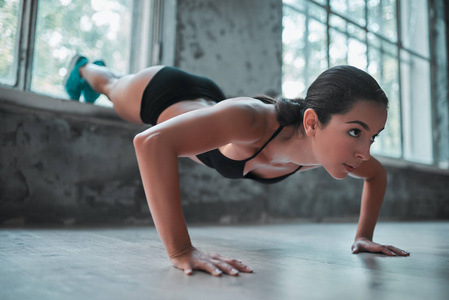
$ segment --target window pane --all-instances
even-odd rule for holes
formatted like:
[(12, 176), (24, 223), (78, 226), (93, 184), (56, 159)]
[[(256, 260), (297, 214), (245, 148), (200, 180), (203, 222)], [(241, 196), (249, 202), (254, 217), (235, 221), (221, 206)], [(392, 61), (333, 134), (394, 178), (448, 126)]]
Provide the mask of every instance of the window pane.
[(327, 27), (324, 23), (326, 19), (326, 10), (312, 3), (307, 2), (303, 2), (302, 10), (298, 10), (298, 4), (293, 8), (289, 6), (284, 6), (283, 29), (283, 84), (282, 88), (284, 96), (290, 98), (301, 97), (305, 97), (307, 88), (321, 72), (328, 68), (327, 61), (327, 35), (326, 31)]
[[(283, 0), (283, 4), (288, 4), (289, 7), (292, 7), (304, 13), (305, 9), (306, 0)], [(286, 7), (285, 5), (284, 7)]]
[(333, 14), (331, 14), (330, 17), (329, 21), (330, 27), (334, 28), (336, 29), (342, 33), (346, 33), (347, 29), (346, 30), (347, 24), (347, 23), (344, 19)]
[[(368, 71), (377, 80), (389, 99), (389, 112), (386, 127), (372, 147), (373, 153), (424, 163), (433, 163), (433, 150), (431, 96), (429, 51), (428, 14), (427, 0), (329, 0), (329, 39), (328, 60), (330, 66), (349, 64)], [(319, 12), (322, 8), (313, 3), (317, 1), (284, 0), (284, 3), (292, 3), (302, 14), (301, 24), (304, 28), (305, 32), (297, 43), (289, 48), (284, 45), (290, 52), (284, 58), (284, 76), (288, 81), (284, 80), (283, 88), (284, 92), (293, 87), (304, 92), (313, 79), (311, 75), (323, 71), (326, 56), (322, 52), (326, 47), (326, 28), (327, 20)], [(400, 10), (401, 41), (398, 40), (398, 6)], [(297, 81), (299, 79), (306, 84), (298, 88)], [(297, 65), (298, 69), (290, 70), (292, 65)], [(367, 27), (363, 28), (366, 13)], [(399, 51), (401, 51), (401, 61), (399, 61)], [(295, 28), (293, 23), (289, 28)], [(300, 60), (295, 55), (301, 56)], [(399, 6), (397, 1), (401, 1)]]
[(132, 11), (132, 0), (75, 1), (67, 0), (52, 1), (48, 0), (40, 0), (38, 8), (36, 36), (32, 82), (31, 89), (35, 91), (63, 98), (67, 98), (62, 82), (71, 58), (77, 52), (86, 55), (89, 59), (100, 58), (105, 60), (106, 64), (114, 70), (121, 73), (127, 73), (129, 61)]
[(350, 38), (352, 39), (349, 39), (348, 50), (348, 64), (354, 66), (363, 70), (366, 70), (367, 65), (366, 52), (366, 45), (358, 40), (354, 39)]
[(1, 10), (0, 19), (0, 83), (10, 85), (14, 85), (16, 82), (17, 58), (18, 36), (17, 30), (19, 27), (19, 16), (20, 0), (7, 0), (5, 1), (0, 1), (0, 12)]
[(393, 157), (402, 157), (401, 144), (401, 125), (399, 95), (399, 76), (397, 56), (390, 55), (384, 51), (385, 47), (385, 41), (377, 40), (379, 47), (370, 47), (369, 58), (370, 63), (368, 67), (368, 72), (377, 80), (389, 99), (389, 107), (387, 123), (385, 129), (373, 145), (372, 148), (372, 153)]
[(305, 92), (306, 88), (304, 74), (303, 72), (305, 64), (305, 53), (304, 49), (305, 45), (305, 27), (306, 19), (304, 15), (284, 5), (283, 30), (282, 38), (283, 42), (283, 84), (282, 88), (284, 97), (293, 98), (300, 96), (305, 96)]
[(363, 70), (367, 70), (367, 59), (366, 34), (363, 30), (358, 27), (348, 23), (348, 33), (350, 37), (348, 45), (348, 64), (359, 68)]
[(381, 87), (383, 88), (389, 100), (389, 115), (386, 127), (385, 135), (383, 153), (394, 157), (398, 157), (402, 155), (401, 143), (401, 122), (400, 111), (399, 66), (397, 56), (391, 56), (387, 54), (384, 56), (383, 63), (383, 75), (380, 80)]
[(341, 15), (342, 15), (356, 23), (362, 26), (365, 26), (365, 0), (330, 0), (330, 6), (331, 10)]
[(426, 57), (429, 57), (429, 39), (428, 18), (427, 1), (421, 0), (408, 0), (406, 1), (401, 1), (401, 30), (403, 46), (420, 54)]
[(432, 136), (432, 128), (430, 92), (430, 63), (427, 61), (412, 55), (405, 51), (401, 51), (401, 60), (402, 106), (404, 130), (404, 156), (406, 159), (424, 163), (432, 163), (433, 159), (432, 146), (433, 141)]
[(366, 32), (359, 27), (349, 23), (337, 16), (331, 14), (330, 19), (330, 25), (336, 29), (330, 28), (330, 50), (329, 48), (330, 62), (331, 66), (347, 64), (366, 70), (367, 66), (366, 45)]
[(308, 9), (308, 13), (310, 17), (323, 24), (325, 24), (327, 21), (327, 12), (324, 8), (317, 5), (313, 3), (309, 2), (308, 3), (306, 6)]
[(308, 76), (306, 83), (308, 87), (319, 75), (321, 73), (328, 68), (327, 63), (327, 55), (328, 51), (327, 48), (326, 25), (318, 22), (310, 18), (309, 23), (309, 31), (308, 42), (306, 45), (309, 53), (308, 58), (307, 76)]
[[(300, 11), (303, 12), (305, 11), (305, 8), (311, 0), (282, 0), (283, 4), (286, 4), (290, 6), (295, 8)], [(315, 2), (324, 6), (328, 5), (327, 4), (327, 0), (314, 0)]]
[(368, 29), (394, 42), (397, 41), (397, 31), (396, 8), (396, 0), (367, 0), (368, 10)]
[(394, 44), (385, 41), (373, 34), (368, 34), (368, 45), (369, 61), (368, 72), (377, 80), (389, 99), (389, 107), (387, 123), (385, 129), (376, 140), (372, 147), (373, 154), (379, 154), (392, 157), (402, 157), (401, 140), (401, 126), (400, 109), (399, 76), (397, 50)]
[(330, 29), (330, 50), (329, 48), (330, 64), (332, 66), (343, 65), (347, 64), (348, 44), (347, 36), (334, 29)]

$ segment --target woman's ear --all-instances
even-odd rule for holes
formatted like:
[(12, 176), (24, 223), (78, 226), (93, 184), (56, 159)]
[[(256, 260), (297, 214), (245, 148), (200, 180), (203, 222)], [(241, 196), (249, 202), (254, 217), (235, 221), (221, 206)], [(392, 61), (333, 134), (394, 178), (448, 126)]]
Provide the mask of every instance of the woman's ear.
[(318, 116), (314, 109), (309, 108), (304, 112), (303, 121), (304, 130), (307, 136), (313, 136), (318, 128), (319, 122)]

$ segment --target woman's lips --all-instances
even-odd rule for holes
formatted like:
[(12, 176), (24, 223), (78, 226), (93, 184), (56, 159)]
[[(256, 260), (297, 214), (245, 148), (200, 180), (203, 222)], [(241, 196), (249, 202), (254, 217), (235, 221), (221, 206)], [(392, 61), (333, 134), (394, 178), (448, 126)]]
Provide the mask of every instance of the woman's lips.
[(349, 165), (345, 164), (344, 163), (345, 169), (349, 172), (353, 172), (355, 169), (356, 168)]

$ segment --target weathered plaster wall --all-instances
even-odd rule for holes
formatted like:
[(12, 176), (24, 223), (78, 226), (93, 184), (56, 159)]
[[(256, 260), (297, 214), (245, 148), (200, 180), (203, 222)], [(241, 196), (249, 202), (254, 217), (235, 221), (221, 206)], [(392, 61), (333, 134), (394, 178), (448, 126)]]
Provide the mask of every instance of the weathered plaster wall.
[(69, 224), (73, 223), (123, 221), (123, 209), (130, 216), (137, 216), (144, 211), (145, 203), (132, 142), (135, 131), (114, 126), (106, 126), (44, 112), (25, 109), (11, 110), (0, 107), (0, 135), (1, 139), (0, 164), (0, 222), (33, 223), (58, 223)]
[(232, 0), (222, 1), (200, 0), (178, 0), (177, 19), (177, 42), (175, 54), (175, 65), (191, 72), (208, 76), (216, 81), (228, 97), (239, 96), (250, 96), (263, 93), (268, 94), (278, 93), (281, 88), (281, 59), (282, 43), (281, 39), (282, 23), (282, 3), (278, 0)]
[(435, 154), (437, 158), (437, 163), (443, 168), (449, 168), (449, 92), (448, 87), (449, 83), (448, 76), (448, 56), (449, 47), (447, 47), (448, 32), (446, 26), (449, 22), (449, 16), (445, 15), (445, 11), (449, 11), (449, 3), (446, 2), (446, 8), (443, 0), (434, 0), (430, 1), (433, 8), (430, 15), (431, 21), (431, 32), (435, 41), (435, 47), (432, 48), (432, 55), (434, 58), (434, 65), (433, 67), (435, 79), (432, 83), (432, 87), (435, 92), (433, 96), (435, 100), (434, 111), (435, 127), (438, 129), (433, 133), (436, 141)]
[[(149, 223), (150, 218), (141, 183), (132, 143), (133, 136), (144, 128), (119, 122), (111, 123), (66, 114), (58, 114), (48, 111), (3, 105), (0, 94), (0, 224), (38, 224), (45, 223), (60, 224), (113, 223), (122, 224)], [(280, 93), (281, 67), (280, 54), (281, 0), (232, 0), (226, 1), (204, 0), (178, 0), (176, 65), (189, 71), (211, 77), (221, 85), (228, 96), (247, 95), (271, 92)], [(181, 158), (180, 163), (180, 180), (183, 205), (187, 221), (216, 222), (226, 223), (266, 221), (271, 219), (300, 218), (319, 220), (331, 218), (357, 218), (363, 181), (351, 178), (341, 181), (334, 180), (323, 170), (315, 170), (295, 175), (276, 185), (263, 185), (247, 180), (234, 181), (222, 178), (215, 171)], [(388, 167), (389, 185), (380, 218), (421, 219), (449, 218), (449, 175), (392, 167)]]

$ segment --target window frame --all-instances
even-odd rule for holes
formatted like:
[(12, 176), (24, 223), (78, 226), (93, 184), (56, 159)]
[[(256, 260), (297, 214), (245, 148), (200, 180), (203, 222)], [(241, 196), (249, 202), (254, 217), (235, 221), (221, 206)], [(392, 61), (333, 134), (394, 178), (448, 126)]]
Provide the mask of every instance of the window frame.
[[(442, 156), (441, 158), (438, 148), (439, 141), (436, 133), (432, 135), (432, 163), (424, 163), (405, 158), (404, 139), (405, 132), (403, 127), (404, 123), (403, 116), (403, 108), (402, 81), (400, 68), (402, 63), (401, 52), (405, 52), (415, 57), (426, 61), (429, 65), (430, 79), (430, 122), (432, 132), (438, 129), (436, 106), (436, 90), (434, 85), (435, 79), (438, 77), (436, 73), (435, 42), (435, 38), (431, 33), (434, 29), (434, 16), (432, 16), (432, 9), (434, 9), (434, 2), (426, 0), (427, 4), (428, 27), (429, 35), (429, 58), (401, 44), (403, 40), (401, 26), (401, 12), (400, 8), (401, 0), (396, 0), (397, 40), (393, 41), (376, 32), (371, 31), (368, 27), (367, 3), (365, 0), (365, 26), (361, 25), (342, 14), (332, 9), (329, 0), (324, 4), (314, 0), (304, 0), (325, 10), (327, 15), (326, 19), (326, 23), (322, 23), (326, 26), (327, 60), (328, 67), (331, 65), (329, 52), (331, 40), (330, 33), (331, 29), (347, 35), (345, 32), (341, 32), (338, 28), (330, 25), (330, 16), (333, 15), (339, 17), (347, 23), (357, 27), (365, 32), (365, 40), (361, 40), (354, 36), (350, 38), (356, 39), (367, 46), (367, 66), (370, 61), (369, 53), (371, 46), (369, 45), (368, 36), (368, 32), (384, 42), (394, 45), (396, 49), (399, 91), (398, 90), (399, 104), (399, 121), (401, 125), (400, 136), (400, 157), (392, 157), (376, 153), (376, 157), (389, 165), (418, 167), (426, 169), (444, 170), (449, 167), (441, 164)], [(283, 2), (283, 7), (287, 7), (305, 15), (304, 11), (293, 4)], [(305, 18), (311, 18), (319, 22), (321, 22), (313, 16), (309, 15)]]
[[(18, 31), (15, 66), (16, 77), (11, 85), (0, 83), (0, 107), (6, 107), (10, 109), (36, 109), (53, 113), (62, 113), (68, 116), (75, 116), (89, 119), (93, 121), (106, 122), (110, 121), (124, 123), (112, 108), (61, 99), (57, 97), (36, 92), (31, 90), (31, 85), (35, 38), (38, 8), (39, 1), (31, 0), (21, 0), (19, 4), (18, 21)], [(132, 11), (132, 40), (135, 47), (131, 47), (131, 52), (129, 64), (129, 73), (135, 72), (151, 65), (161, 64), (162, 60), (162, 45), (163, 25), (166, 21), (163, 15), (168, 13), (168, 9), (173, 9), (173, 0), (134, 0)], [(174, 43), (168, 43), (166, 51), (174, 50)]]

